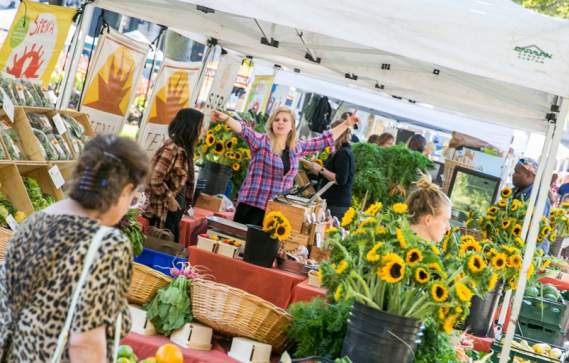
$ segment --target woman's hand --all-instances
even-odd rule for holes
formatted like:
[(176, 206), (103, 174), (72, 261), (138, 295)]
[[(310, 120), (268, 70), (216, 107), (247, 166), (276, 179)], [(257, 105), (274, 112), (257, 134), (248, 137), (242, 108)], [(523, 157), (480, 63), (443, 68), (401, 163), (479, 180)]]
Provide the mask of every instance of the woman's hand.
[(180, 209), (180, 205), (179, 204), (176, 200), (175, 197), (170, 197), (167, 202), (167, 207), (168, 211), (173, 212), (175, 212), (179, 210)]
[(359, 123), (359, 119), (357, 116), (357, 111), (354, 111), (351, 116), (348, 117), (345, 121), (346, 126), (351, 127)]
[(219, 122), (224, 123), (231, 118), (229, 116), (221, 112), (216, 110), (211, 113), (211, 120), (214, 122)]
[(311, 162), (307, 161), (308, 162), (304, 163), (305, 167), (311, 172), (315, 174), (319, 174), (323, 169), (323, 166), (315, 162)]

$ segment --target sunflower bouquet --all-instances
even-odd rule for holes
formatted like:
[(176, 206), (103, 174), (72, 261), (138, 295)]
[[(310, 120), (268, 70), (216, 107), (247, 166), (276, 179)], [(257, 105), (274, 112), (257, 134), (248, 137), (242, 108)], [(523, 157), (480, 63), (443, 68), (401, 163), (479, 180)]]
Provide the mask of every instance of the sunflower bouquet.
[(305, 159), (310, 161), (315, 162), (321, 166), (324, 166), (324, 164), (327, 160), (331, 154), (332, 150), (328, 145), (324, 150), (319, 153), (313, 155), (309, 155), (305, 157)]
[(263, 231), (269, 234), (272, 239), (276, 239), (280, 241), (286, 240), (291, 236), (292, 227), (289, 221), (281, 212), (277, 211), (273, 211), (268, 213), (265, 217), (263, 221)]
[(465, 258), (449, 260), (437, 244), (425, 240), (415, 234), (409, 227), (407, 216), (407, 204), (397, 203), (389, 208), (384, 208), (381, 203), (374, 203), (364, 211), (349, 209), (341, 221), (342, 229), (329, 229), (327, 242), (331, 248), (331, 259), (320, 267), (323, 283), (333, 295), (336, 301), (352, 299), (371, 307), (394, 315), (413, 318), (423, 321), (430, 317), (437, 317), (437, 325), (447, 333), (452, 331), (454, 325), (468, 316), (471, 300), (474, 295), (485, 293), (496, 278), (486, 267), (484, 259), (477, 251), (465, 251)]

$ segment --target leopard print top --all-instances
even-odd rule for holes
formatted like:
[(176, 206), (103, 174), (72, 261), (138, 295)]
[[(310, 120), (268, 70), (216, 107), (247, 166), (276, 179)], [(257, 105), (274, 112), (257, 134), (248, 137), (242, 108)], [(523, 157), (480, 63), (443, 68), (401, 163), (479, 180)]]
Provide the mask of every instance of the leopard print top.
[[(0, 266), (0, 361), (5, 362), (48, 362), (55, 350), (57, 339), (63, 327), (73, 290), (81, 273), (84, 259), (90, 242), (100, 226), (97, 221), (84, 217), (68, 215), (50, 215), (40, 212), (29, 217), (10, 240), (4, 264)], [(132, 273), (132, 248), (130, 242), (120, 231), (113, 229), (111, 233), (103, 239), (98, 255), (91, 268), (90, 274), (84, 285), (71, 328), (71, 332), (83, 332), (106, 325), (108, 362), (112, 361), (114, 324), (119, 313), (123, 313), (122, 336), (130, 330), (130, 317), (126, 297)], [(66, 348), (62, 361), (69, 362)]]

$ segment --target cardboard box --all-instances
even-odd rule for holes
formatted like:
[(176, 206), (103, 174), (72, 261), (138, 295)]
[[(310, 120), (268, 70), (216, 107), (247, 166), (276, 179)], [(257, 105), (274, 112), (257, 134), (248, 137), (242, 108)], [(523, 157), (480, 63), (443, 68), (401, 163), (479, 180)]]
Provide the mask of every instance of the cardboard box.
[(210, 252), (215, 253), (217, 249), (218, 242), (202, 236), (198, 234), (198, 239), (196, 247)]
[(278, 201), (272, 200), (268, 202), (266, 210), (266, 214), (272, 211), (280, 211), (289, 221), (294, 232), (301, 233), (304, 222), (304, 218), (305, 212), (312, 213), (313, 207), (306, 207), (298, 205), (288, 204), (282, 203)]
[(315, 247), (317, 246), (312, 246), (310, 252), (310, 258), (318, 262), (329, 260), (330, 256), (330, 251), (326, 249)]
[(304, 246), (304, 247), (308, 247), (309, 235), (292, 232), (290, 237), (286, 240), (282, 242), (282, 247), (285, 251), (290, 252), (292, 253), (297, 251), (299, 247)]
[(221, 211), (223, 200), (215, 196), (211, 196), (207, 194), (203, 193), (200, 193), (195, 205), (195, 207), (197, 207), (214, 212), (218, 212)]
[(231, 245), (227, 243), (219, 242), (217, 245), (217, 252), (215, 253), (231, 258), (236, 258), (239, 254), (239, 248), (235, 246)]

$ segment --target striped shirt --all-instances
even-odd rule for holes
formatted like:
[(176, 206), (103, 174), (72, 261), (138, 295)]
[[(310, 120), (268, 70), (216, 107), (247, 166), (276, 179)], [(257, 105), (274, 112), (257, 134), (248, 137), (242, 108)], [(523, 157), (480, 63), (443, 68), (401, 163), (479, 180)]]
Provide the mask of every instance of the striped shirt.
[(297, 174), (299, 161), (302, 157), (322, 151), (327, 146), (332, 148), (334, 144), (334, 140), (331, 131), (327, 131), (317, 137), (305, 141), (301, 140), (297, 141), (295, 149), (290, 151), (289, 155), (290, 159), (290, 169), (285, 175), (283, 164), (281, 157), (273, 153), (271, 149), (271, 141), (268, 135), (257, 133), (244, 123), (241, 123), (242, 128), (241, 137), (246, 141), (250, 148), (252, 157), (249, 167), (247, 176), (239, 192), (238, 202), (247, 204), (264, 210), (269, 200), (289, 189), (293, 186), (294, 178)]

